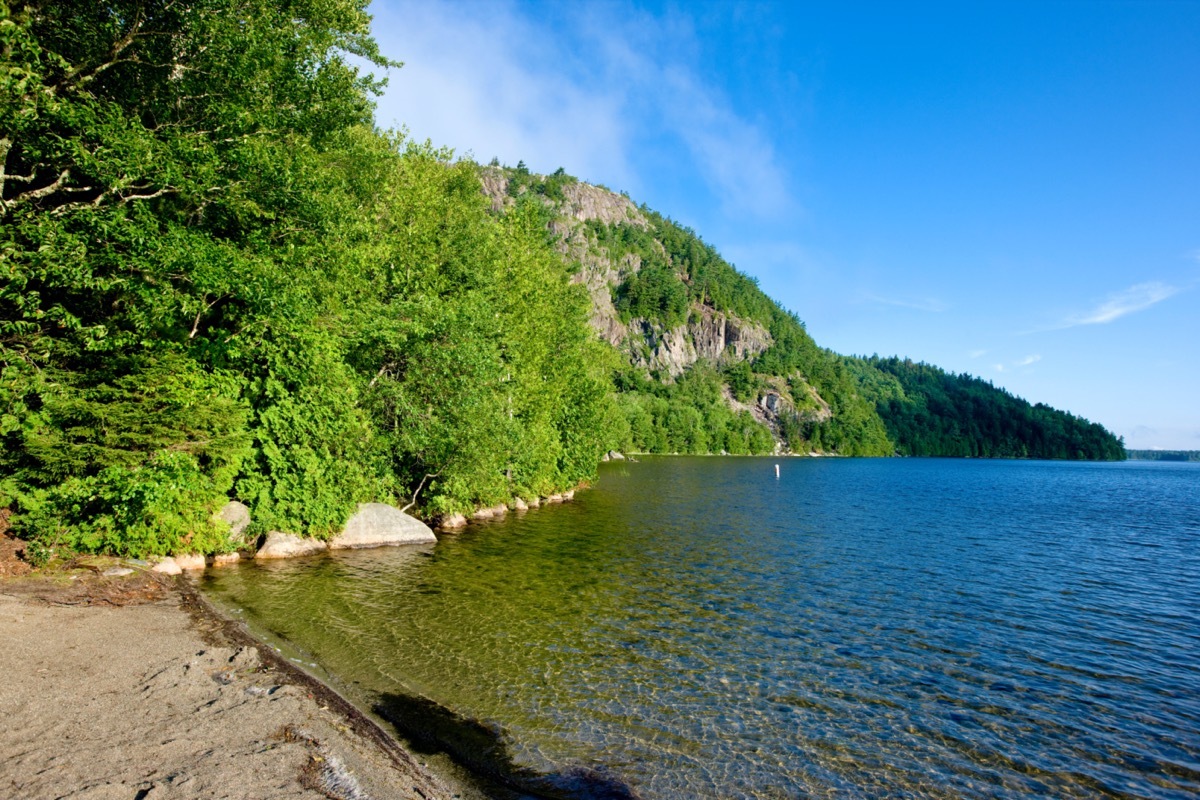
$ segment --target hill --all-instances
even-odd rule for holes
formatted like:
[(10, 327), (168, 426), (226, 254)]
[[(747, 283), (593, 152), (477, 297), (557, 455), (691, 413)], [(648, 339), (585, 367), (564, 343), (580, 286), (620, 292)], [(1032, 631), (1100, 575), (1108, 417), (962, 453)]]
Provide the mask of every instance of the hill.
[(893, 455), (1097, 459), (1123, 459), (1122, 443), (1103, 427), (1042, 404), (1033, 405), (977, 378), (895, 358), (846, 358), (816, 345), (799, 318), (763, 293), (753, 279), (737, 271), (695, 233), (624, 196), (559, 173), (547, 177), (494, 165), (480, 170), (483, 187), (497, 213), (530, 205), (540, 208), (552, 243), (571, 272), (573, 282), (586, 286), (592, 303), (590, 324), (623, 358), (614, 380), (627, 427), (619, 432), (625, 448), (653, 452), (810, 452), (846, 455)]

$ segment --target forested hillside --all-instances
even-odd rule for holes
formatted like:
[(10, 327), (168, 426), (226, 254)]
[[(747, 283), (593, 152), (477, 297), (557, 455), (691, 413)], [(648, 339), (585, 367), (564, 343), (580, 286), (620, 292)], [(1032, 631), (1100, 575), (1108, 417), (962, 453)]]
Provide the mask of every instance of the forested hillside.
[(614, 415), (610, 359), (586, 325), (587, 299), (547, 246), (537, 209), (490, 215), (474, 165), (374, 130), (371, 97), (378, 85), (349, 64), (350, 55), (384, 66), (369, 33), (364, 0), (66, 1), (0, 5), (0, 259), (0, 507), (12, 506), (16, 531), (42, 545), (141, 555), (231, 548), (212, 513), (232, 496), (251, 505), (255, 527), (326, 536), (338, 530), (358, 501), (405, 501), (426, 477), (420, 506), (431, 515), (565, 488), (593, 475)]
[(893, 448), (872, 403), (859, 393), (854, 372), (836, 355), (816, 345), (797, 316), (783, 309), (693, 232), (627, 198), (563, 175), (537, 176), (518, 168), (483, 167), (483, 182), (496, 210), (525, 207), (527, 198), (541, 206), (554, 243), (577, 282), (587, 287), (592, 301), (592, 325), (624, 358), (615, 380), (625, 425), (616, 439), (625, 450), (692, 453), (764, 453), (780, 447), (795, 452), (815, 451), (851, 455), (891, 455)]
[(625, 356), (614, 380), (627, 427), (618, 432), (626, 449), (655, 452), (814, 452), (847, 455), (918, 455), (1076, 459), (1122, 459), (1123, 444), (1103, 427), (1040, 404), (1033, 405), (978, 379), (903, 360), (846, 358), (817, 346), (797, 316), (784, 310), (689, 229), (607, 190), (582, 184), (561, 173), (538, 177), (522, 167), (506, 169), (483, 168), (484, 185), (497, 211), (538, 200), (557, 246), (578, 282), (587, 286), (592, 300), (592, 325)]
[(872, 398), (900, 455), (1100, 460), (1124, 460), (1124, 443), (1100, 425), (1042, 404), (1033, 405), (981, 379), (966, 375), (954, 375), (934, 366), (905, 359), (872, 357), (867, 359), (846, 359), (859, 374), (865, 393)]

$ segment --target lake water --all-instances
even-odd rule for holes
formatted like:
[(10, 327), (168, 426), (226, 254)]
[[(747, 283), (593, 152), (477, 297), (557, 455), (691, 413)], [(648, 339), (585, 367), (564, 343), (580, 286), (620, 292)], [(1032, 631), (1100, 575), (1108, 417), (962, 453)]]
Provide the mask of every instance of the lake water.
[(418, 732), (439, 706), (479, 723), (447, 746), (486, 749), (488, 735), (499, 737), (507, 777), (553, 772), (577, 796), (621, 796), (620, 782), (644, 798), (936, 797), (1196, 797), (1200, 783), (1200, 465), (1141, 462), (1106, 464), (967, 460), (675, 458), (603, 465), (597, 485), (565, 503), (443, 536), (436, 546), (347, 553), (207, 573), (203, 589), (333, 673), (353, 699)]

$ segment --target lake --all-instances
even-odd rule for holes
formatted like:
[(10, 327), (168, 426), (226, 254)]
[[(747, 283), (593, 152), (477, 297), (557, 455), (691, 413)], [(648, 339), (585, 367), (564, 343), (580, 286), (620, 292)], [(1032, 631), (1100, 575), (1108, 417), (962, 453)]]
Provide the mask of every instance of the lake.
[(930, 459), (814, 459), (649, 457), (602, 465), (598, 483), (573, 500), (441, 536), (438, 545), (342, 553), (207, 572), (204, 591), (327, 672), (352, 699), (392, 720), (409, 736), (450, 728), (443, 742), (464, 757), (501, 762), (494, 774), (531, 793), (550, 785), (566, 796), (621, 796), (623, 784), (644, 798), (869, 798), (1196, 797), (1200, 782), (1200, 464), (1134, 462), (1114, 464)]

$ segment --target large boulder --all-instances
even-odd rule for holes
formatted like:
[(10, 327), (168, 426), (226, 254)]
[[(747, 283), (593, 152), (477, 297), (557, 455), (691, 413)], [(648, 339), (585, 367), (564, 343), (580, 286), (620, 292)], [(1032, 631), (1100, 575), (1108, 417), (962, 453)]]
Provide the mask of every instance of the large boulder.
[(320, 540), (302, 537), (295, 534), (273, 531), (267, 534), (265, 541), (255, 554), (255, 558), (260, 560), (288, 558), (313, 554), (324, 551), (328, 548), (328, 544)]
[(251, 521), (249, 508), (241, 502), (234, 500), (226, 503), (216, 514), (217, 519), (226, 523), (230, 526), (229, 541), (235, 548), (240, 548), (246, 545), (245, 532)]
[(359, 504), (356, 512), (350, 519), (341, 533), (329, 542), (330, 549), (353, 549), (436, 542), (436, 537), (427, 525), (392, 506), (380, 503)]

